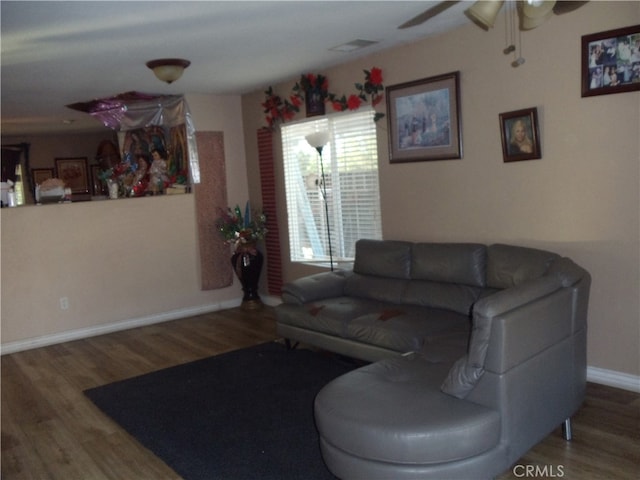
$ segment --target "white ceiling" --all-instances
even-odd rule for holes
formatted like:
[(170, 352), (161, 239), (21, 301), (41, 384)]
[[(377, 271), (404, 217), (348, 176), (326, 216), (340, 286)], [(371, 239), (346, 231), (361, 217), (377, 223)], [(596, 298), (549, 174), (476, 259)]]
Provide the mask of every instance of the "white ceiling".
[[(1, 0), (1, 106), (2, 134), (7, 135), (102, 127), (89, 115), (69, 109), (64, 105), (110, 96), (129, 91), (163, 94), (201, 93), (210, 94), (240, 94), (261, 89), (308, 72), (320, 73), (324, 69), (390, 47), (440, 33), (468, 22), (462, 11), (470, 5), (461, 2), (424, 24), (401, 31), (396, 27), (439, 2), (417, 1), (142, 1), (54, 1), (38, 2)], [(170, 85), (160, 82), (145, 65), (148, 60), (169, 57), (187, 58), (192, 62), (181, 79)], [(329, 49), (356, 39), (373, 40), (380, 43), (351, 53), (340, 53)], [(72, 125), (63, 125), (65, 119), (74, 120)]]

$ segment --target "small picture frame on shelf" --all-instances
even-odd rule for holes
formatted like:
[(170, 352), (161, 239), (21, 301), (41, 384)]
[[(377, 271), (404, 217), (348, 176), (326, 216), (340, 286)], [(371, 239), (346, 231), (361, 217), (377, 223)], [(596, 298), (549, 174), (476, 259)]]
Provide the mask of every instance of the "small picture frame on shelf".
[(525, 160), (540, 159), (541, 154), (538, 123), (537, 108), (533, 107), (499, 114), (503, 156), (504, 162), (509, 162)]
[(54, 168), (34, 168), (31, 169), (33, 184), (34, 187), (41, 184), (46, 180), (54, 177)]
[(66, 187), (71, 189), (72, 194), (88, 194), (89, 192), (88, 162), (86, 157), (75, 157), (73, 158), (56, 158), (55, 161), (57, 176), (59, 178), (65, 182)]

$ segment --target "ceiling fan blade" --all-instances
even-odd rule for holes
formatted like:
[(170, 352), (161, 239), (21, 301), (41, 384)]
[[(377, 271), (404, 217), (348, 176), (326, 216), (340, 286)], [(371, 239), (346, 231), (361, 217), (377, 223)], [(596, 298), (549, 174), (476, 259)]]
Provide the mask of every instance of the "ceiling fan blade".
[(558, 15), (571, 12), (589, 2), (587, 1), (582, 1), (564, 0), (561, 1), (557, 1), (553, 9), (554, 13)]
[(418, 25), (423, 23), (441, 13), (445, 11), (459, 2), (461, 0), (452, 0), (448, 1), (443, 1), (432, 7), (431, 7), (415, 17), (399, 26), (398, 29), (404, 29)]

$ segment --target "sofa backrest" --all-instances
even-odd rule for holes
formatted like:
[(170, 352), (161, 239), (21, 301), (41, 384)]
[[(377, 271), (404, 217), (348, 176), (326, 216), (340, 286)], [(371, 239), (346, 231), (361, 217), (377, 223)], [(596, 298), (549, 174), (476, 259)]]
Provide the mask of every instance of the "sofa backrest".
[(361, 239), (356, 242), (356, 252), (353, 271), (358, 274), (389, 278), (402, 279), (410, 279), (411, 257), (411, 252), (412, 244), (409, 242), (388, 240), (388, 241)]
[(486, 285), (491, 288), (502, 289), (509, 288), (544, 275), (554, 261), (561, 257), (557, 254), (542, 250), (524, 247), (499, 244), (488, 246), (487, 255)]
[(512, 287), (542, 276), (547, 273), (553, 262), (560, 258), (558, 254), (538, 249), (500, 244), (488, 246), (476, 243), (413, 243), (404, 241), (360, 239), (356, 244), (356, 253), (353, 271), (354, 275), (348, 278), (344, 289), (347, 295), (406, 304), (414, 304), (448, 309), (467, 314), (479, 298), (495, 291)]
[(482, 287), (486, 286), (487, 247), (481, 244), (465, 243), (417, 243), (412, 246), (411, 263), (411, 278), (417, 280), (426, 280), (436, 282), (450, 283)]
[(486, 247), (480, 244), (448, 243), (414, 243), (399, 241), (359, 240), (356, 244), (356, 255), (353, 270), (354, 274), (347, 279), (344, 290), (347, 295), (396, 303), (427, 306), (446, 309), (467, 315), (470, 311), (471, 307), (484, 290), (486, 265)]

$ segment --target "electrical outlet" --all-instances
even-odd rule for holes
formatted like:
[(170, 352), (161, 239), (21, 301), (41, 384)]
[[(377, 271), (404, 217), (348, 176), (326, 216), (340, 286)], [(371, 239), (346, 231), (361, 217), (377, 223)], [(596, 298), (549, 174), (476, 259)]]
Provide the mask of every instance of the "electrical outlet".
[(60, 307), (63, 310), (68, 310), (69, 308), (69, 301), (68, 297), (62, 297), (59, 299)]

